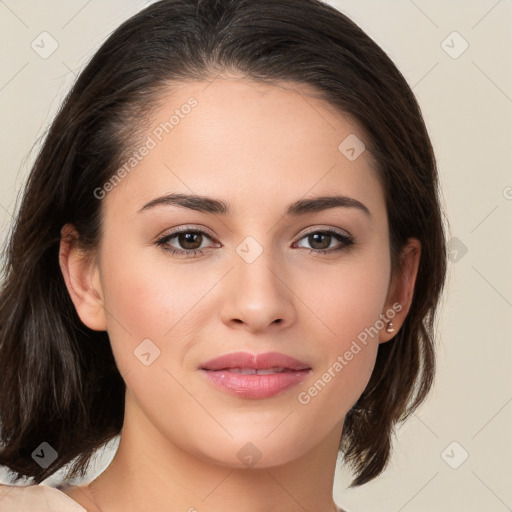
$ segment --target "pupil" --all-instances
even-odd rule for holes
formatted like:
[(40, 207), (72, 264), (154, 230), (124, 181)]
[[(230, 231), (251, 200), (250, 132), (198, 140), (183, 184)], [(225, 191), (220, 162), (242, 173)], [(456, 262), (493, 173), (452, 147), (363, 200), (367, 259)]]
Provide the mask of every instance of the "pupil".
[[(184, 248), (189, 249), (196, 249), (202, 244), (197, 245), (197, 239), (196, 242), (196, 246), (194, 246), (194, 239), (200, 237), (201, 235), (197, 233), (184, 233), (180, 234), (180, 243)], [(192, 243), (192, 247), (188, 246)]]
[[(330, 235), (322, 234), (317, 234), (319, 233), (311, 235), (311, 239), (312, 237), (314, 241), (315, 240), (312, 244), (310, 241), (310, 244), (314, 247), (313, 243), (315, 243), (317, 242), (316, 238), (320, 237), (324, 237), (324, 243), (326, 239), (330, 237)], [(328, 248), (329, 244), (325, 245), (325, 242), (323, 247), (315, 247), (318, 248), (323, 249)]]

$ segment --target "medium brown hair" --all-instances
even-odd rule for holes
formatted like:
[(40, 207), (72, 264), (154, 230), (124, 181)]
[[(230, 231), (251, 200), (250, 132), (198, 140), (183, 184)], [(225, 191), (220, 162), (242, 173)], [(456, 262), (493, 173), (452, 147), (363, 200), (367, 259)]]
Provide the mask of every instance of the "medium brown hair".
[[(376, 160), (386, 199), (392, 262), (396, 265), (398, 253), (409, 236), (420, 239), (422, 251), (412, 304), (402, 327), (392, 341), (379, 345), (375, 368), (365, 390), (346, 416), (339, 450), (356, 474), (351, 486), (364, 484), (382, 472), (388, 463), (395, 426), (409, 416), (425, 398), (433, 382), (435, 363), (434, 320), (446, 273), (446, 250), (435, 157), (422, 115), (410, 86), (383, 50), (351, 20), (333, 7), (315, 0), (160, 0), (141, 11), (115, 30), (80, 74), (51, 125), (31, 171), (6, 249), (0, 300), (0, 462), (15, 474), (15, 480), (30, 476), (37, 484), (70, 462), (67, 478), (84, 477), (94, 450), (121, 433), (124, 416), (125, 384), (116, 366), (107, 333), (90, 330), (80, 321), (66, 288), (59, 264), (60, 229), (67, 222), (76, 226), (83, 248), (95, 249), (101, 237), (102, 209), (93, 192), (109, 180), (123, 161), (133, 135), (149, 117), (161, 93), (186, 80), (212, 80), (222, 71), (233, 71), (254, 80), (309, 85), (334, 108), (356, 120), (369, 137), (367, 148)], [(59, 456), (48, 468), (42, 468), (30, 455), (41, 442), (49, 442)]]

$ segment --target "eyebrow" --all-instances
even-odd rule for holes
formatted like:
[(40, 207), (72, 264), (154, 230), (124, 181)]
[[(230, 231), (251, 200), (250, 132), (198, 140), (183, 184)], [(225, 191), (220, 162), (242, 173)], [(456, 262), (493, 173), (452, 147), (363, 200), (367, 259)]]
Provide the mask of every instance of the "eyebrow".
[[(221, 200), (205, 196), (171, 193), (152, 200), (143, 206), (137, 213), (142, 213), (158, 206), (176, 206), (210, 214), (223, 215), (232, 215), (229, 204)], [(299, 200), (288, 205), (286, 211), (286, 215), (297, 216), (339, 207), (359, 209), (371, 218), (370, 210), (361, 202), (353, 198), (341, 195), (331, 195)]]

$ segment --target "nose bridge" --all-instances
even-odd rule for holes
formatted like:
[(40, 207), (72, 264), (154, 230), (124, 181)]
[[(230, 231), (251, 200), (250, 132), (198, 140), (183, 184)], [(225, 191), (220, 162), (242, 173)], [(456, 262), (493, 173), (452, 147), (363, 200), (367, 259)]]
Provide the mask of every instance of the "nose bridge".
[(285, 281), (285, 274), (279, 265), (280, 258), (274, 252), (270, 242), (270, 237), (266, 237), (267, 245), (262, 245), (254, 236), (247, 236), (235, 249), (233, 260), (234, 267), (230, 277), (231, 281), (228, 294), (225, 298), (224, 309), (225, 321), (241, 321), (253, 329), (261, 329), (275, 322), (282, 324), (289, 323), (292, 319), (294, 309), (292, 295)]
[[(235, 274), (241, 288), (246, 286), (252, 293), (261, 294), (280, 294), (282, 285), (278, 276), (278, 258), (274, 252), (270, 240), (270, 236), (266, 238), (265, 246), (260, 243), (254, 236), (247, 236), (235, 249), (236, 254), (235, 261)], [(271, 298), (267, 296), (267, 301)]]

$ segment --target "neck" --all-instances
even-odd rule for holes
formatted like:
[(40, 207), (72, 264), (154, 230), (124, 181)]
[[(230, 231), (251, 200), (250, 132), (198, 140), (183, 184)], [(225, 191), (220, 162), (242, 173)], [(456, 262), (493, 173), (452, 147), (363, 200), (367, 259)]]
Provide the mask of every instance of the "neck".
[(156, 429), (127, 392), (125, 418), (119, 447), (114, 458), (106, 470), (90, 485), (99, 509), (111, 512), (134, 512), (174, 510), (193, 512), (223, 512), (227, 509), (234, 509), (240, 512), (262, 512), (271, 509), (287, 512), (303, 512), (307, 510), (330, 512), (336, 510), (332, 497), (333, 483), (342, 424), (340, 424), (310, 452), (286, 464), (262, 468), (253, 467), (237, 468), (220, 465), (184, 450), (171, 442)]

